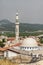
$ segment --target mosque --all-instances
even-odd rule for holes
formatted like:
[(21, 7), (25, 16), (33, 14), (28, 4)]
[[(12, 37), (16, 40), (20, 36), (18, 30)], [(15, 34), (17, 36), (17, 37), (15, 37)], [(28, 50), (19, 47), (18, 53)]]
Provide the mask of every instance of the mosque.
[[(40, 49), (38, 45), (38, 43), (34, 37), (28, 37), (28, 38), (25, 38), (22, 40), (19, 39), (19, 25), (20, 23), (19, 23), (18, 13), (16, 13), (16, 22), (15, 22), (15, 39), (12, 44), (14, 43), (14, 45), (12, 45), (11, 47), (9, 47), (8, 48), (4, 50), (4, 57), (10, 57), (10, 58), (17, 55), (17, 53), (19, 53), (17, 50), (20, 50), (20, 51), (28, 51), (29, 52), (29, 51), (36, 51)], [(15, 51), (15, 49), (18, 49)], [(16, 52), (18, 52), (16, 53)]]
[(19, 47), (23, 50), (28, 50), (26, 51), (34, 50), (38, 50), (38, 44), (36, 40), (32, 38), (26, 38), (25, 40), (24, 38), (22, 45)]
[[(28, 38), (23, 39), (20, 46), (19, 45), (20, 49), (25, 50), (29, 50), (27, 51), (32, 50), (38, 50), (38, 42), (33, 38), (32, 37), (28, 37)], [(18, 13), (16, 13), (16, 18), (15, 29), (16, 41), (16, 43), (20, 43), (19, 34), (19, 22)]]

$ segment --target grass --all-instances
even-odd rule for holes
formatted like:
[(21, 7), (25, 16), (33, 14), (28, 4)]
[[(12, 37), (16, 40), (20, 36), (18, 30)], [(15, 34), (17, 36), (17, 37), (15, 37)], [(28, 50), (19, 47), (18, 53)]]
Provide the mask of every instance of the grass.
[(0, 65), (19, 65), (19, 64), (9, 61), (11, 60), (4, 59), (0, 59)]

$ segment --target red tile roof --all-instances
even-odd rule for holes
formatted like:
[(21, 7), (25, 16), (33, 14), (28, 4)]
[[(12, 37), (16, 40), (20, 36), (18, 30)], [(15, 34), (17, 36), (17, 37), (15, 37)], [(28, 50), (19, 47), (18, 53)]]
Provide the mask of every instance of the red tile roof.
[(10, 37), (6, 40), (8, 41), (12, 41), (16, 39), (14, 37)]
[(14, 44), (10, 46), (2, 48), (0, 48), (0, 51), (4, 51), (13, 47), (20, 46), (22, 44), (20, 43), (16, 43), (18, 44)]

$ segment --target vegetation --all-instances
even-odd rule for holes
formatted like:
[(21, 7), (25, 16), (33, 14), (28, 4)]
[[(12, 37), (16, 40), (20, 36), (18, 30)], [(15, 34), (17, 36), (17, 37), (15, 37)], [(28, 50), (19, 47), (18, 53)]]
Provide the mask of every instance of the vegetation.
[(3, 47), (6, 46), (2, 43), (0, 43), (0, 47)]
[[(34, 24), (24, 23), (20, 23), (20, 32), (27, 32), (32, 31), (43, 30), (43, 24)], [(0, 31), (15, 31), (15, 23), (13, 23), (8, 20), (1, 20), (0, 23)]]
[(25, 33), (20, 33), (20, 36), (25, 36), (23, 37), (28, 36), (37, 36), (43, 34), (43, 32), (27, 32), (29, 33), (23, 32)]
[(0, 47), (4, 47), (6, 45), (1, 42), (0, 45)]
[(43, 37), (41, 38), (40, 39), (40, 43), (42, 43), (43, 45)]
[(6, 42), (4, 37), (2, 40), (3, 43)]
[(19, 64), (11, 62), (10, 60), (4, 59), (0, 59), (0, 65), (19, 65)]
[[(27, 36), (37, 36), (43, 34), (43, 32), (20, 32), (19, 35), (24, 37)], [(15, 37), (15, 32), (14, 32), (10, 31), (12, 32), (5, 32), (2, 34), (1, 32), (0, 37), (2, 35), (10, 37)]]
[(2, 39), (2, 41), (0, 41), (0, 47), (4, 47), (5, 46), (4, 41), (5, 43), (5, 39)]

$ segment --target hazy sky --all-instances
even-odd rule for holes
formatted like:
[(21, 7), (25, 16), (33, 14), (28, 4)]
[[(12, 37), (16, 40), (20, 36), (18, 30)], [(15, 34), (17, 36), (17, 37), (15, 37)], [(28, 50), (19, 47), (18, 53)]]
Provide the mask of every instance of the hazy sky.
[(21, 20), (19, 20), (22, 24), (22, 22), (27, 23), (25, 22), (32, 23), (38, 23), (42, 24), (43, 22), (43, 0), (0, 0), (0, 20), (5, 19), (7, 19), (13, 22), (15, 22), (15, 18), (17, 10), (18, 8), (19, 15), (19, 19)]

